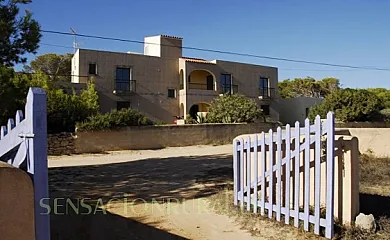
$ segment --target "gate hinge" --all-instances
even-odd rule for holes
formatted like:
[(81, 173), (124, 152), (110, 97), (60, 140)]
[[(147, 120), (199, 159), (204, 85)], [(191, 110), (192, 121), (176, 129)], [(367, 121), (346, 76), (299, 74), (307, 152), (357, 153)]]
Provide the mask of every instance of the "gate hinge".
[(25, 133), (27, 134), (22, 133), (18, 135), (20, 138), (34, 138), (35, 135), (31, 133)]

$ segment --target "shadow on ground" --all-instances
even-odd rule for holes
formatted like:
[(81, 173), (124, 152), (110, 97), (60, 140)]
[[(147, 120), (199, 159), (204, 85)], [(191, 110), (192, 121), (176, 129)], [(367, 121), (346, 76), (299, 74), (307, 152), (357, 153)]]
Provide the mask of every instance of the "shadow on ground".
[(51, 196), (70, 198), (90, 198), (94, 200), (101, 198), (106, 201), (112, 198), (122, 198), (126, 196), (133, 199), (140, 198), (148, 202), (154, 200), (170, 198), (174, 198), (179, 199), (197, 197), (205, 197), (215, 193), (217, 189), (215, 187), (223, 185), (232, 180), (232, 156), (225, 156), (218, 155), (214, 156), (180, 157), (169, 158), (141, 160), (123, 163), (89, 166), (54, 168), (49, 169), (49, 185)]
[(167, 231), (151, 226), (158, 223), (147, 225), (140, 222), (143, 219), (133, 219), (127, 218), (108, 212), (102, 213), (104, 212), (99, 211), (94, 214), (83, 215), (79, 212), (77, 215), (74, 211), (68, 211), (68, 213), (63, 215), (53, 214), (51, 216), (51, 240), (105, 240), (110, 239), (117, 240), (144, 240), (148, 239), (175, 240), (183, 240), (188, 239), (169, 233)]
[[(142, 219), (128, 218), (108, 212), (104, 213), (99, 211), (94, 214), (96, 204), (99, 198), (105, 204), (112, 198), (123, 199), (125, 195), (129, 201), (138, 199), (136, 203), (158, 201), (164, 201), (168, 198), (174, 198), (179, 200), (209, 196), (215, 193), (233, 178), (232, 161), (232, 156), (226, 155), (210, 156), (181, 157), (141, 160), (123, 163), (89, 166), (54, 168), (49, 168), (49, 184), (52, 212), (53, 210), (53, 199), (60, 199), (57, 203), (57, 210), (64, 215), (52, 214), (51, 219), (51, 227), (52, 239), (64, 240), (69, 239), (75, 240), (88, 239), (135, 239), (186, 239), (172, 234), (166, 231), (155, 227), (159, 223), (142, 224)], [(92, 206), (92, 213), (86, 214), (87, 208), (80, 206), (81, 199), (86, 199), (86, 203)], [(80, 210), (77, 214), (65, 200), (70, 200)]]
[(360, 193), (360, 212), (364, 213), (365, 214), (373, 214), (375, 218), (378, 218), (382, 216), (389, 218), (390, 218), (390, 196), (386, 196), (376, 195), (370, 194)]

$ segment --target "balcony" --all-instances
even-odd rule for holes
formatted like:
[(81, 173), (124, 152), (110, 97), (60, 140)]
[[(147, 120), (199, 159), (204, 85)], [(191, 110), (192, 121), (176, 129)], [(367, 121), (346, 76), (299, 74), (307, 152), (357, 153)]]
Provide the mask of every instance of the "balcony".
[(121, 80), (115, 80), (115, 85), (114, 94), (118, 94), (123, 95), (134, 93), (136, 92), (136, 80), (123, 81)]
[(259, 88), (258, 91), (259, 95), (258, 95), (260, 99), (271, 99), (275, 98), (275, 88)]
[(213, 87), (213, 85), (211, 85), (200, 83), (188, 83), (188, 88), (191, 89), (207, 90), (214, 90)]
[(237, 94), (238, 92), (238, 85), (234, 84), (232, 85), (220, 85), (220, 89), (219, 93), (222, 94)]

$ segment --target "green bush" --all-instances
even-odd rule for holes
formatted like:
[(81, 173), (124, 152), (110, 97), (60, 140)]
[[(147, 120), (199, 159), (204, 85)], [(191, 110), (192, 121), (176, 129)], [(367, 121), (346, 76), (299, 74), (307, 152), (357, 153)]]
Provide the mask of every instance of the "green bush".
[(77, 95), (74, 91), (73, 94), (67, 94), (64, 89), (55, 87), (53, 83), (48, 76), (40, 72), (37, 72), (33, 74), (23, 74), (15, 73), (11, 68), (0, 67), (0, 99), (3, 100), (0, 109), (0, 123), (2, 124), (6, 123), (7, 119), (15, 116), (16, 110), (23, 110), (26, 102), (26, 98), (29, 87), (39, 87), (44, 89), (47, 95), (47, 127), (48, 133), (54, 133), (70, 131), (74, 131), (75, 123), (84, 120), (89, 116), (96, 114), (99, 108), (98, 101), (98, 96), (93, 82), (88, 83), (86, 90), (81, 91), (81, 95)]
[(383, 108), (380, 99), (373, 93), (363, 89), (341, 89), (333, 92), (327, 96), (321, 104), (317, 105), (311, 109), (309, 114), (309, 118), (313, 120), (316, 115), (320, 115), (324, 119), (329, 111), (334, 111), (336, 119), (344, 122), (361, 121), (369, 121), (375, 118), (379, 112)]
[(103, 114), (99, 113), (93, 116), (88, 117), (85, 121), (76, 123), (77, 130), (98, 130), (117, 129), (122, 127), (131, 126), (138, 126), (153, 125), (153, 122), (137, 111), (138, 110), (128, 109), (114, 110), (109, 113)]
[(262, 110), (258, 106), (255, 101), (246, 97), (241, 95), (234, 94), (232, 95), (224, 95), (217, 98), (212, 102), (208, 112), (206, 121), (210, 123), (234, 123), (253, 122), (262, 117), (263, 117)]

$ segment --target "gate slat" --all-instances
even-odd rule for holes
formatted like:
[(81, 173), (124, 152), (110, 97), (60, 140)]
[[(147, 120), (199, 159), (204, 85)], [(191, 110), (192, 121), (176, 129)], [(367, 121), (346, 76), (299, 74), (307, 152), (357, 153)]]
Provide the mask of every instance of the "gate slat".
[(254, 213), (257, 213), (257, 209), (258, 193), (258, 137), (256, 133), (254, 136), (254, 173), (254, 183), (255, 181), (254, 188), (254, 204), (253, 202), (254, 208)]
[(286, 146), (285, 150), (286, 152), (286, 175), (285, 182), (286, 180), (285, 189), (285, 207), (287, 210), (285, 214), (285, 224), (289, 224), (290, 222), (290, 165), (291, 161), (290, 148), (291, 141), (290, 140), (290, 126), (288, 123), (286, 126), (286, 138), (285, 142)]
[(279, 221), (280, 221), (281, 217), (281, 195), (282, 197), (281, 190), (281, 170), (282, 154), (281, 144), (282, 140), (281, 129), (279, 126), (277, 129), (277, 182), (276, 201), (276, 220)]
[(241, 208), (245, 207), (244, 206), (244, 141), (241, 137), (240, 142), (241, 147), (240, 150), (240, 201), (241, 199), (240, 204)]
[(273, 215), (273, 175), (273, 132), (271, 128), (269, 131), (269, 167), (268, 165), (269, 173), (269, 193), (268, 197), (270, 205), (268, 206), (270, 206), (268, 210), (268, 217), (271, 219)]
[(310, 140), (309, 142), (310, 136), (310, 124), (309, 119), (305, 119), (305, 146), (304, 151), (305, 149), (304, 160), (304, 180), (305, 178), (304, 187), (304, 230), (307, 231), (309, 230), (309, 218), (310, 212), (309, 214), (310, 200)]
[(262, 180), (261, 187), (261, 215), (264, 216), (265, 214), (265, 199), (266, 183), (265, 178), (266, 168), (266, 161), (265, 136), (265, 132), (262, 132), (261, 135), (261, 182)]
[(320, 162), (321, 154), (321, 121), (319, 116), (318, 115), (315, 119), (315, 206), (314, 215), (315, 219), (314, 226), (314, 233), (318, 235), (320, 232), (320, 203), (321, 181), (321, 160)]
[(236, 138), (233, 143), (233, 160), (234, 184), (234, 205), (237, 206), (238, 204), (238, 195), (240, 183), (239, 175), (239, 171), (240, 167), (239, 162), (239, 155), (240, 157), (238, 150), (237, 151), (239, 142)]
[(299, 204), (300, 184), (300, 134), (300, 125), (298, 121), (295, 124), (295, 168), (294, 175), (295, 173), (294, 196), (294, 213), (295, 211), (294, 225), (297, 229), (299, 226)]
[(329, 112), (327, 115), (327, 123), (328, 127), (327, 128), (328, 132), (327, 137), (327, 158), (326, 162), (327, 168), (327, 182), (326, 189), (327, 187), (326, 200), (326, 226), (325, 237), (329, 238), (329, 239), (333, 238), (334, 232), (334, 219), (333, 215), (334, 207), (334, 139), (334, 120), (333, 113)]
[(247, 201), (247, 211), (250, 211), (251, 205), (251, 140), (249, 136), (247, 139), (247, 158), (246, 156), (247, 164)]

